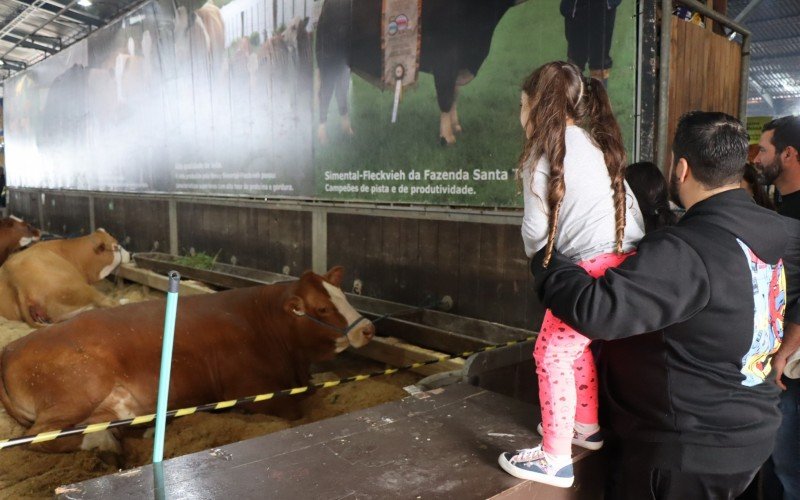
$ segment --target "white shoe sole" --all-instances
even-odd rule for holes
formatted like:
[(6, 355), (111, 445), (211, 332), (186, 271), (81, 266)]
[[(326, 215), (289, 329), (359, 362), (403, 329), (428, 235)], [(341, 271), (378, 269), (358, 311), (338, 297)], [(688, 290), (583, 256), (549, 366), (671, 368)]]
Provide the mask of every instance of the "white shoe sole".
[[(595, 442), (586, 441), (573, 438), (571, 441), (572, 444), (586, 449), (595, 451), (601, 449), (604, 443), (603, 441)], [(537, 426), (537, 431), (540, 436), (544, 436), (542, 424), (540, 422)]]
[(574, 481), (574, 477), (557, 477), (545, 474), (522, 470), (516, 467), (512, 464), (501, 454), (498, 460), (498, 462), (502, 469), (511, 475), (520, 479), (529, 480), (562, 488), (568, 488), (572, 486)]

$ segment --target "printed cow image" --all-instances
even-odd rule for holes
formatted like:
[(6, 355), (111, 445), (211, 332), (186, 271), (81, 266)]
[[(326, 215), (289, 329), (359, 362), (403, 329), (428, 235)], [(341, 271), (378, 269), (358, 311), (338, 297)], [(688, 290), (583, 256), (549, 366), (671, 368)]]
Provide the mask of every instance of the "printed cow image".
[[(455, 144), (455, 135), (461, 132), (456, 105), (459, 88), (469, 83), (477, 74), (488, 54), (495, 28), (508, 9), (524, 0), (430, 0), (422, 2), (421, 25), (420, 71), (433, 74), (440, 113), (439, 137), (442, 144)], [(352, 135), (347, 98), (351, 70), (369, 82), (380, 81), (382, 72), (381, 35), (381, 12), (382, 2), (374, 0), (326, 0), (319, 18), (316, 35), (316, 54), (320, 77), (318, 138), (322, 144), (328, 143), (326, 126), (328, 109), (331, 98), (335, 93), (344, 132)]]

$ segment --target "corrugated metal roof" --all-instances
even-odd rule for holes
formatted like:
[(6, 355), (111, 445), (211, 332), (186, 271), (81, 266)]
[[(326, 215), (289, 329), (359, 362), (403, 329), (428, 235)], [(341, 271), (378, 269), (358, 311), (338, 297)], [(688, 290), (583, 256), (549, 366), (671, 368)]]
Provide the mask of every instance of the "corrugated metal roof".
[[(750, 80), (748, 115), (782, 115), (792, 113), (800, 113), (800, 0), (762, 0), (741, 23), (752, 31)], [(753, 0), (728, 0), (729, 17), (735, 17)]]
[(105, 25), (120, 14), (139, 4), (142, 0), (94, 0), (89, 2), (82, 0), (80, 6), (77, 0), (0, 0), (0, 78), (5, 78), (11, 73), (30, 65), (84, 37), (94, 30)]

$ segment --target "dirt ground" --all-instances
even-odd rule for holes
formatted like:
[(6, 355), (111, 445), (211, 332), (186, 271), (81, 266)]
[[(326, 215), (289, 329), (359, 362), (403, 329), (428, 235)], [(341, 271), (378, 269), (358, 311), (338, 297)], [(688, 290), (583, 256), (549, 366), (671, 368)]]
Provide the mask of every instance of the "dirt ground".
[[(234, 410), (222, 413), (201, 413), (173, 420), (166, 428), (165, 458), (171, 458), (297, 426), (403, 398), (407, 395), (403, 388), (419, 380), (419, 376), (406, 372), (320, 390), (303, 401), (304, 417), (296, 421), (288, 421), (273, 416), (241, 413)], [(28, 499), (33, 498), (51, 498), (56, 487), (116, 472), (118, 468), (100, 460), (95, 453), (87, 451), (65, 454), (47, 454), (30, 451), (24, 446), (0, 451), (0, 498)], [(122, 441), (123, 449), (122, 470), (146, 464), (151, 460), (153, 440), (143, 436), (143, 430), (125, 430)], [(358, 358), (344, 355), (321, 367), (329, 378), (335, 374), (337, 378), (384, 369), (382, 365)], [(115, 298), (136, 301), (157, 298), (164, 295), (139, 285), (115, 286), (109, 282), (101, 285), (104, 292)], [(27, 324), (0, 319), (0, 347), (32, 331)], [(26, 429), (12, 419), (0, 408), (0, 438), (14, 437), (27, 434)]]

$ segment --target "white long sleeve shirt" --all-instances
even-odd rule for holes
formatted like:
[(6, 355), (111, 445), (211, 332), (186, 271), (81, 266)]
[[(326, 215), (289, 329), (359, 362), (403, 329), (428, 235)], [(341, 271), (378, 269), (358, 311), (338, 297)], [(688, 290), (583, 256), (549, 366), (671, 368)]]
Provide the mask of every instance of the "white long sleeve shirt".
[[(564, 162), (565, 193), (559, 215), (559, 221), (554, 248), (576, 263), (601, 254), (614, 252), (616, 247), (616, 230), (613, 191), (602, 151), (594, 144), (586, 131), (577, 126), (567, 126), (565, 134), (566, 152)], [(550, 166), (547, 158), (540, 158), (532, 175), (528, 167), (523, 171), (524, 214), (522, 228), (522, 236), (526, 253), (529, 258), (547, 244), (549, 210), (547, 200)], [(632, 251), (644, 234), (644, 222), (637, 202), (625, 182), (627, 204), (623, 251)]]

